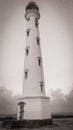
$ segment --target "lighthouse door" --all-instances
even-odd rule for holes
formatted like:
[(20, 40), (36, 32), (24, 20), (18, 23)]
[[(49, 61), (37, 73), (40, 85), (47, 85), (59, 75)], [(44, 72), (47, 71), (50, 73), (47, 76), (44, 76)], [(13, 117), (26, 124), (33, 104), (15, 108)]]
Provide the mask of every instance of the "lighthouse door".
[(19, 105), (20, 113), (19, 111), (20, 115), (19, 118), (22, 120), (24, 117), (24, 105), (25, 103), (24, 102), (20, 102)]

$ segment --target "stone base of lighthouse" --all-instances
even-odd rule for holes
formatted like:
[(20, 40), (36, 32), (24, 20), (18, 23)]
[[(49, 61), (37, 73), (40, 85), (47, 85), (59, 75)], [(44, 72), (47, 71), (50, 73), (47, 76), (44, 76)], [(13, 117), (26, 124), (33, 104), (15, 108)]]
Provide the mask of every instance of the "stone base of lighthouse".
[[(40, 126), (51, 125), (52, 123), (50, 110), (49, 112), (49, 98), (47, 97), (23, 97), (19, 99), (18, 104), (18, 112), (17, 119), (22, 121), (23, 120), (27, 122), (27, 127), (28, 125), (28, 124), (32, 124), (32, 128), (33, 127), (38, 126)], [(21, 108), (21, 103), (23, 107), (22, 106), (22, 111)], [(32, 120), (32, 123), (31, 122)], [(33, 125), (34, 123), (34, 126)]]
[[(51, 113), (49, 111), (49, 98), (47, 97), (23, 97), (19, 99), (18, 104), (18, 114), (17, 119), (34, 119), (32, 120), (37, 119), (47, 119), (51, 118)], [(21, 111), (21, 107), (20, 103), (23, 102), (24, 104), (24, 106), (22, 110)], [(22, 116), (21, 114), (22, 112)]]

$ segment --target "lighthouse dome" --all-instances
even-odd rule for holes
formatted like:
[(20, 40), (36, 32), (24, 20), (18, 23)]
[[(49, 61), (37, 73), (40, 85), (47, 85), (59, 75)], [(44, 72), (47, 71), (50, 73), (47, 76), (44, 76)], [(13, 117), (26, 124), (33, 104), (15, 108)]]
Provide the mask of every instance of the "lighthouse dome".
[(26, 11), (29, 10), (35, 10), (39, 11), (39, 9), (35, 2), (31, 1), (28, 5), (27, 4)]

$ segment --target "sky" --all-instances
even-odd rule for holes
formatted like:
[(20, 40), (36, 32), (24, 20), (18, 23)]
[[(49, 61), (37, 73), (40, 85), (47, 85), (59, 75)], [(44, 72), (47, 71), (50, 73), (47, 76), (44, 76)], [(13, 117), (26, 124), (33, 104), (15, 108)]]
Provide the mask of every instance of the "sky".
[[(54, 89), (54, 91), (61, 90), (63, 94), (70, 94), (71, 91), (73, 87), (73, 0), (34, 0), (39, 7), (40, 11), (39, 29), (40, 33), (41, 48), (43, 60), (44, 77), (45, 81), (45, 86), (47, 95), (49, 95)], [(18, 95), (22, 92), (23, 82), (23, 73), (24, 67), (25, 51), (24, 53), (26, 36), (25, 34), (26, 28), (26, 23), (27, 25), (24, 15), (25, 17), (25, 11), (26, 5), (32, 0), (0, 0), (0, 62), (0, 82), (1, 86), (5, 86), (6, 89), (14, 95)]]
[[(62, 93), (60, 89), (55, 89), (57, 90), (52, 90), (50, 94), (50, 98), (51, 97), (49, 101), (49, 112), (54, 113), (71, 113), (72, 115), (73, 111), (73, 90), (70, 91), (69, 94), (65, 95)], [(0, 86), (0, 114), (17, 114), (17, 111), (18, 107), (17, 109), (18, 98), (20, 98), (20, 95), (16, 95), (12, 96), (12, 91), (11, 91), (5, 87), (4, 86)]]

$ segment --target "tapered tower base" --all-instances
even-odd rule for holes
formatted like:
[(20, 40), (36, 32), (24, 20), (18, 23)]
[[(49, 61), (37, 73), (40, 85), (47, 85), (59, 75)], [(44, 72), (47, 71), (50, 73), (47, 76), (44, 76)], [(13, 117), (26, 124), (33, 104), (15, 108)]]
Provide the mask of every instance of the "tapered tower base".
[(19, 120), (20, 127), (22, 127), (21, 124), (23, 124), (23, 127), (32, 128), (44, 126), (50, 125), (54, 124), (52, 123), (51, 114), (49, 110), (49, 97), (48, 97), (42, 96), (44, 97), (23, 97), (19, 99), (18, 104), (18, 118), (17, 116), (18, 121), (16, 122), (17, 124)]
[(18, 104), (18, 115), (17, 119), (34, 120), (49, 119), (51, 118), (51, 114), (49, 110), (49, 98), (47, 97), (42, 96), (44, 97), (23, 97), (19, 99)]

